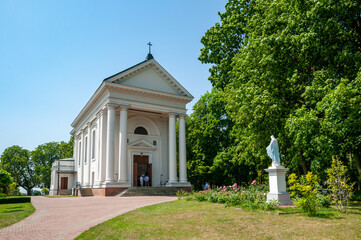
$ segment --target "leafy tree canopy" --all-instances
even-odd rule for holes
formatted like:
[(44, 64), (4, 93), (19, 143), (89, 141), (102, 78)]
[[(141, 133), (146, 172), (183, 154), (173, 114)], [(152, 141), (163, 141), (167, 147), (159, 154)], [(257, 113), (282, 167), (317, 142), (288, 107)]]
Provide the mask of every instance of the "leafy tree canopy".
[(41, 182), (40, 185), (49, 189), (51, 180), (51, 168), (54, 161), (58, 159), (69, 158), (73, 157), (73, 136), (69, 142), (51, 142), (40, 145), (33, 151), (31, 153), (31, 157), (36, 164), (36, 173), (40, 178)]
[[(207, 31), (201, 41), (204, 46), (199, 58), (204, 63), (212, 63), (210, 81), (223, 97), (224, 108), (219, 110), (225, 114), (234, 126), (228, 133), (229, 147), (220, 153), (202, 156), (209, 161), (222, 163), (233, 162), (240, 166), (244, 164), (251, 169), (250, 174), (255, 177), (272, 162), (267, 156), (265, 148), (269, 143), (271, 135), (275, 135), (279, 140), (281, 152), (281, 161), (294, 172), (304, 174), (311, 170), (325, 180), (326, 175), (325, 168), (330, 167), (332, 155), (340, 155), (344, 162), (357, 166), (359, 175), (361, 177), (360, 150), (360, 112), (361, 22), (361, 2), (357, 0), (338, 1), (332, 0), (321, 1), (305, 0), (288, 1), (270, 0), (230, 0), (226, 5), (225, 13), (219, 14), (221, 21)], [(213, 137), (202, 142), (215, 142), (217, 137)], [(196, 118), (200, 119), (197, 114), (192, 114), (189, 119)], [(227, 172), (236, 165), (228, 165)], [(196, 106), (195, 112), (202, 107)]]
[(1, 168), (5, 170), (10, 173), (14, 180), (18, 185), (22, 187), (26, 190), (28, 195), (31, 195), (31, 190), (40, 183), (39, 177), (35, 173), (35, 164), (30, 157), (30, 152), (27, 150), (15, 145), (11, 147), (6, 148), (1, 156)]
[(13, 179), (9, 173), (3, 169), (0, 169), (0, 196), (2, 195), (9, 196), (13, 195), (14, 191), (16, 187), (16, 183), (13, 180)]

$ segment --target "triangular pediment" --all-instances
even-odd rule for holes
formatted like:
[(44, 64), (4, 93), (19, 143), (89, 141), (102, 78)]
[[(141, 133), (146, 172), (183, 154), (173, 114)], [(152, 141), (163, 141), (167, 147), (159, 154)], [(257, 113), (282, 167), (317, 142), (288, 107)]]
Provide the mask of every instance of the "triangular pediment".
[(168, 93), (185, 96), (192, 97), (192, 95), (176, 80), (155, 60), (151, 59), (152, 60), (147, 60), (132, 67), (110, 77), (104, 80), (105, 81), (124, 85), (134, 87)]
[(140, 148), (155, 149), (155, 146), (150, 143), (146, 142), (148, 141), (142, 140), (138, 140), (140, 141), (137, 141), (128, 145), (131, 147), (136, 148)]

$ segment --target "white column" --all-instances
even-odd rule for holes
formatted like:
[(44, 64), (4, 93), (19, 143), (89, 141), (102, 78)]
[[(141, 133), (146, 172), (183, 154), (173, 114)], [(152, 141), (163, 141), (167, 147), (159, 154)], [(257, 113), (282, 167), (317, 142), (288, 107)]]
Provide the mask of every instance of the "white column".
[(169, 114), (169, 183), (175, 183), (177, 182), (177, 178), (176, 153), (176, 118), (174, 114)]
[(102, 109), (98, 114), (98, 124), (96, 142), (96, 154), (97, 162), (96, 177), (97, 185), (99, 185), (103, 179), (102, 176), (103, 178), (102, 169), (103, 171), (102, 165), (102, 161), (104, 161), (103, 157), (102, 159), (103, 149), (103, 145), (102, 147), (103, 139), (102, 137), (103, 135), (103, 111)]
[(184, 115), (180, 115), (179, 120), (179, 176), (180, 182), (185, 183), (187, 182), (187, 178), (186, 161), (186, 145), (185, 126), (185, 117)]
[(107, 139), (106, 160), (106, 183), (110, 183), (114, 182), (114, 139), (115, 119), (115, 106), (113, 105), (108, 105), (108, 109), (107, 130)]
[(92, 134), (91, 123), (88, 123), (88, 139), (87, 156), (87, 165), (88, 169), (87, 174), (87, 184), (89, 188), (91, 185), (91, 175), (90, 177), (91, 169), (91, 146)]
[(78, 177), (80, 183), (82, 187), (84, 187), (84, 183), (83, 179), (84, 173), (84, 151), (85, 143), (84, 139), (85, 141), (84, 134), (85, 134), (84, 130), (82, 130), (81, 141), (81, 148), (80, 152), (81, 150), (80, 166), (81, 170), (80, 168), (80, 174), (79, 179)]
[(119, 157), (119, 177), (118, 182), (123, 183), (124, 183), (128, 182), (127, 165), (127, 119), (128, 121), (127, 112), (127, 108), (121, 106), (120, 111), (120, 115), (119, 136), (119, 152), (120, 150)]

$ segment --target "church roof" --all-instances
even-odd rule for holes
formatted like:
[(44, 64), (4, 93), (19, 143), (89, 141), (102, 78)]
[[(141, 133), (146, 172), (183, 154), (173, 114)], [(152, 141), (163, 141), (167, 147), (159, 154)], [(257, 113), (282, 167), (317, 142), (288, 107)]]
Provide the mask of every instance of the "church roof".
[(130, 70), (146, 62), (148, 60), (145, 60), (137, 64), (122, 71), (115, 74), (104, 79), (103, 81), (107, 81), (109, 79), (113, 78), (113, 77), (125, 72)]
[[(189, 97), (193, 97), (174, 77), (170, 74), (153, 58), (152, 54), (149, 53), (145, 60), (135, 65), (115, 74), (104, 79), (103, 82), (108, 82), (112, 83), (123, 84), (147, 89), (154, 90), (162, 91)], [(150, 68), (155, 72), (162, 78), (163, 78), (169, 87), (174, 89), (174, 91), (164, 90), (167, 88), (160, 89), (156, 89), (156, 82), (144, 84), (136, 83), (139, 85), (133, 85), (127, 80), (142, 72)], [(156, 80), (154, 79), (144, 79), (145, 83), (148, 81)]]

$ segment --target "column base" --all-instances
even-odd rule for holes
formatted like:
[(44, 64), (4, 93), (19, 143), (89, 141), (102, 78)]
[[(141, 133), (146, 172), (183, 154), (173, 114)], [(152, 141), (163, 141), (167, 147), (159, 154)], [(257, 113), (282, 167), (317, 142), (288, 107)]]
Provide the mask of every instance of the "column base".
[(188, 182), (167, 182), (166, 185), (166, 187), (191, 187), (191, 184)]
[(124, 183), (115, 182), (111, 182), (109, 183), (105, 182), (102, 184), (97, 185), (99, 186), (94, 186), (94, 188), (130, 188), (131, 186), (132, 185), (128, 182)]
[(119, 179), (117, 182), (117, 183), (121, 183), (121, 184), (125, 183), (129, 183), (128, 180), (123, 180)]
[(115, 180), (106, 180), (105, 179), (104, 184), (115, 184)]
[(291, 199), (290, 198), (290, 194), (286, 192), (287, 193), (268, 193), (267, 196), (267, 201), (265, 202), (270, 202), (274, 200), (278, 200), (280, 203), (280, 205), (291, 205), (292, 203)]

